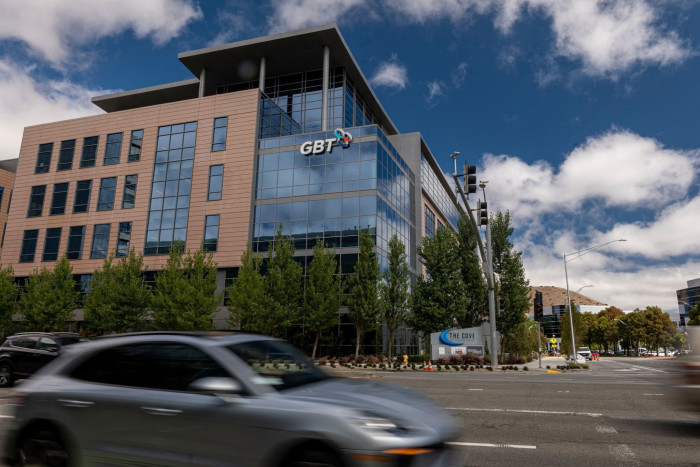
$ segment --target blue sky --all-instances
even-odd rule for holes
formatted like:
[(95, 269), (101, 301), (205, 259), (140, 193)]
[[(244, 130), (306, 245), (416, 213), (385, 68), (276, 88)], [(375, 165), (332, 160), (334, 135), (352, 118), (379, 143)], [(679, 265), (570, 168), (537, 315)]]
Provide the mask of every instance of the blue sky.
[(700, 103), (700, 3), (693, 0), (293, 0), (278, 1), (108, 0), (42, 1), (40, 10), (35, 2), (0, 1), (0, 160), (18, 156), (23, 126), (100, 113), (88, 100), (92, 96), (193, 77), (177, 59), (178, 52), (336, 21), (364, 74), (401, 132), (420, 131), (445, 171), (453, 172), (449, 153), (460, 150), (462, 160), (479, 166), (479, 179), (489, 180), (487, 188), (490, 208), (512, 211), (517, 249), (521, 250), (531, 284), (565, 286), (562, 255), (618, 238), (627, 239), (568, 263), (572, 291), (588, 284), (587, 296), (628, 310), (655, 304), (670, 312), (676, 309), (675, 290), (684, 288), (687, 280), (700, 277), (700, 199), (697, 174), (700, 161), (697, 108)]

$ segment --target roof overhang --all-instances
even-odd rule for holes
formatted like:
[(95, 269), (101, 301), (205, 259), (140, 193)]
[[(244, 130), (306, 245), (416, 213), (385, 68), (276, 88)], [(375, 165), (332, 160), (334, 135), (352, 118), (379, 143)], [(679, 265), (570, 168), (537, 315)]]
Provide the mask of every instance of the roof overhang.
[(192, 79), (159, 85), (128, 91), (93, 97), (91, 102), (107, 112), (111, 112), (155, 105), (189, 99), (198, 97), (199, 87), (199, 78)]

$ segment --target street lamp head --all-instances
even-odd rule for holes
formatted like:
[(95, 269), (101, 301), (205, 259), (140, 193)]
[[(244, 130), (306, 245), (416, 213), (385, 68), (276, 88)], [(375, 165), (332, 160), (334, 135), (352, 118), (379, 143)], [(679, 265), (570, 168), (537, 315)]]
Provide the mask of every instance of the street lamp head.
[(456, 159), (457, 156), (461, 154), (459, 151), (455, 151), (449, 156), (453, 159)]

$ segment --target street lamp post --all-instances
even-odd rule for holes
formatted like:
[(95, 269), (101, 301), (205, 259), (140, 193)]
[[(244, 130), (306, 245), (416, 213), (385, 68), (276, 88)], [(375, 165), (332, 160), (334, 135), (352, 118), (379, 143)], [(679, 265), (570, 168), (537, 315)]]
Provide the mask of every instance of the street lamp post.
[[(563, 258), (565, 269), (565, 273), (567, 293), (567, 305), (569, 309), (569, 314), (572, 351), (571, 358), (576, 358), (575, 336), (573, 322), (573, 312), (571, 303), (568, 276), (567, 263), (576, 259), (577, 259), (586, 254), (601, 248), (611, 243), (618, 242), (623, 242), (627, 240), (623, 239), (617, 239), (601, 244), (597, 245), (568, 254), (564, 253)], [(567, 256), (573, 256), (577, 256), (567, 260)]]
[[(542, 368), (541, 356), (542, 352), (541, 341), (541, 334), (542, 328), (539, 323), (538, 321), (537, 324), (538, 346), (538, 354), (539, 368)], [(532, 326), (530, 326), (531, 330)]]

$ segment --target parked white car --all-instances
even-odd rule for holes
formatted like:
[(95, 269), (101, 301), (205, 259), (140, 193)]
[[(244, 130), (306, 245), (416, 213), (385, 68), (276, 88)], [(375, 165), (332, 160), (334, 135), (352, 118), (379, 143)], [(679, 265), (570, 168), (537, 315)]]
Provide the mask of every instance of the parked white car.
[(588, 360), (592, 360), (592, 354), (591, 350), (587, 347), (579, 347), (577, 353), (582, 356), (586, 359)]

